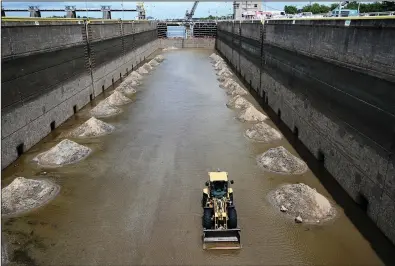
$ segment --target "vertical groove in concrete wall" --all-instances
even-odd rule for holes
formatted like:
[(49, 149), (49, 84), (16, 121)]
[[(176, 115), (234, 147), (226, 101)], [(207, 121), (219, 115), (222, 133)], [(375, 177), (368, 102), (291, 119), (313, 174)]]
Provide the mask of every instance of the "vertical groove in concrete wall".
[(262, 24), (231, 22), (222, 22), (218, 24), (218, 37), (216, 47), (228, 60), (239, 73), (276, 113), (281, 113), (281, 119), (292, 131), (297, 127), (298, 137), (317, 159), (324, 159), (324, 166), (357, 203), (363, 198), (365, 202), (367, 214), (395, 244), (395, 173), (394, 168), (395, 128), (395, 110), (392, 105), (395, 100), (393, 68), (395, 53), (395, 39), (390, 37), (395, 33), (395, 20), (352, 20), (348, 26), (344, 20), (270, 20)]
[[(90, 29), (88, 23), (85, 22), (84, 24), (83, 33), (83, 38), (85, 42), (85, 48), (86, 62), (86, 66), (88, 73), (89, 71), (91, 81), (91, 85), (93, 85), (93, 74), (92, 70), (94, 61), (93, 63), (92, 61), (94, 57), (93, 55), (93, 51), (91, 49), (89, 41), (89, 36), (93, 33), (89, 32)], [(92, 89), (92, 97), (95, 97), (94, 92)]]
[(133, 37), (138, 31), (137, 46), (126, 47), (122, 22), (113, 22), (99, 23), (94, 21), (76, 20), (70, 21), (54, 21), (42, 20), (36, 25), (33, 21), (3, 22), (2, 27), (2, 53), (2, 170), (19, 157), (21, 144), (25, 152), (48, 134), (54, 126), (58, 126), (102, 92), (102, 87), (108, 88), (112, 79), (116, 80), (129, 69), (143, 58), (147, 57), (156, 50), (158, 46), (156, 30), (156, 24), (151, 22), (127, 23), (132, 26), (133, 30), (127, 33)]

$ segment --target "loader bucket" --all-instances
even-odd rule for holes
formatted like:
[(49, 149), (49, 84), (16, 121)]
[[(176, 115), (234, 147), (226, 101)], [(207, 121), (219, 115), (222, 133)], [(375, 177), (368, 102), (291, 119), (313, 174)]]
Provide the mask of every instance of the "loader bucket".
[(212, 250), (214, 249), (221, 250), (241, 249), (240, 236), (240, 229), (225, 229), (221, 230), (207, 229), (203, 229), (203, 250)]

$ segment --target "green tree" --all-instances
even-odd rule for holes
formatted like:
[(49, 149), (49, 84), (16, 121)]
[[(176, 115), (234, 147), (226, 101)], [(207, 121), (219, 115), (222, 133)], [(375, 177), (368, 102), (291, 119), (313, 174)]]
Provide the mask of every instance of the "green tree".
[(311, 5), (307, 5), (302, 8), (302, 12), (312, 12), (314, 14), (320, 14), (329, 12), (331, 9), (331, 7), (325, 5), (321, 5), (317, 3), (315, 3)]
[(372, 12), (380, 12), (391, 11), (395, 10), (395, 2), (387, 1), (378, 2), (370, 3), (359, 3), (356, 1), (352, 1), (345, 6), (345, 8), (350, 9), (359, 9), (361, 13)]
[(307, 5), (302, 7), (302, 12), (312, 12), (311, 9), (311, 5)]
[(347, 9), (358, 9), (359, 3), (355, 1), (348, 3), (346, 6)]
[(395, 2), (389, 1), (383, 1), (382, 3), (383, 7), (383, 11), (395, 11)]
[[(355, 9), (355, 10), (359, 8), (360, 13), (375, 12), (395, 11), (395, 2), (390, 1), (386, 1), (370, 3), (360, 3), (356, 1), (353, 1), (342, 7), (342, 9)], [(321, 14), (326, 13), (335, 9), (339, 7), (339, 3), (334, 3), (328, 6), (318, 4), (317, 2), (313, 4), (304, 6), (301, 10), (301, 12), (311, 12), (314, 14)], [(294, 6), (285, 6), (284, 11), (289, 14), (294, 14), (298, 12), (297, 8)]]
[(290, 5), (290, 6), (285, 5), (284, 10), (286, 14), (296, 14), (297, 12), (297, 7), (295, 6)]

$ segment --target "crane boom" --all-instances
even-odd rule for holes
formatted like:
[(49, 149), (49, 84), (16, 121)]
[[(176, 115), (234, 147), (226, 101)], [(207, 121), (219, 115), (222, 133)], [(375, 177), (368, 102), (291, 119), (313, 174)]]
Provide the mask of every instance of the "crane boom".
[(193, 16), (199, 2), (200, 1), (195, 1), (193, 6), (190, 12), (187, 11), (189, 10), (186, 11), (185, 18), (189, 20), (192, 19)]

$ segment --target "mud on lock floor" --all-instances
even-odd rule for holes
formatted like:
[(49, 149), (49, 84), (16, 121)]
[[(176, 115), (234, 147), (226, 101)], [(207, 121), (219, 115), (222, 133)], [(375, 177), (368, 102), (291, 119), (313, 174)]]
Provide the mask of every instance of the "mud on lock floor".
[[(57, 129), (3, 172), (2, 187), (10, 183), (15, 176), (34, 177), (43, 175), (61, 187), (59, 195), (47, 205), (25, 215), (10, 219), (2, 219), (4, 241), (3, 248), (7, 249), (8, 258), (17, 264), (42, 265), (113, 265), (138, 264), (165, 265), (188, 264), (202, 265), (287, 264), (331, 264), (382, 264), (369, 244), (337, 206), (338, 213), (337, 218), (322, 226), (296, 224), (268, 202), (266, 198), (268, 192), (284, 183), (303, 182), (331, 200), (330, 195), (310, 171), (300, 175), (287, 176), (261, 171), (256, 162), (256, 156), (274, 147), (283, 146), (294, 155), (298, 156), (290, 144), (283, 139), (268, 144), (253, 142), (244, 137), (244, 132), (253, 125), (248, 122), (243, 123), (236, 119), (240, 111), (227, 108), (226, 104), (230, 98), (219, 86), (216, 74), (208, 57), (213, 51), (192, 49), (181, 49), (164, 53), (166, 59), (149, 74), (144, 76), (142, 84), (132, 103), (119, 107), (123, 111), (116, 116), (100, 119), (116, 128), (111, 134), (96, 138), (78, 140), (78, 143), (92, 149), (90, 156), (75, 164), (53, 169), (42, 168), (31, 162), (33, 157), (60, 142), (59, 134), (84, 123), (90, 116), (89, 111), (94, 106), (88, 106)], [(207, 179), (207, 172), (218, 168), (228, 171), (234, 181), (235, 202), (238, 213), (243, 249), (236, 252), (207, 252), (202, 250), (201, 208), (200, 203), (204, 183)], [(244, 95), (246, 99), (261, 110), (250, 95)], [(271, 127), (276, 128), (270, 120), (265, 120)]]

